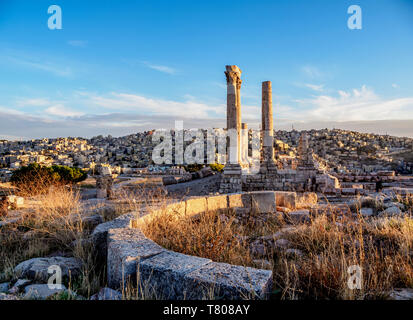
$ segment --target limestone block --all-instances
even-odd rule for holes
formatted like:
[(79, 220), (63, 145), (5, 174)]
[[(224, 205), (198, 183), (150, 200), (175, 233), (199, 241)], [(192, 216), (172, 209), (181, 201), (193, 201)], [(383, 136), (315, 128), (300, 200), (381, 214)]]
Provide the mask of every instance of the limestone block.
[(194, 198), (191, 198), (187, 200), (186, 201), (186, 215), (189, 216), (193, 216), (207, 211), (207, 201), (205, 197), (198, 197)]
[(186, 275), (186, 281), (190, 286), (190, 294), (189, 299), (211, 299), (211, 294), (215, 297), (220, 297), (224, 300), (259, 299), (265, 299), (272, 288), (272, 271), (239, 266), (213, 262)]
[(177, 300), (186, 299), (191, 296), (191, 287), (188, 283), (188, 280), (185, 276), (191, 272), (200, 268), (212, 262), (211, 260), (193, 256), (186, 255), (170, 251), (165, 251), (160, 254), (144, 260), (139, 263), (139, 281), (141, 281), (140, 286), (151, 292), (155, 292), (160, 299)]
[(276, 195), (274, 191), (257, 191), (255, 192), (250, 192), (251, 197), (252, 205), (258, 212), (258, 213), (262, 213), (275, 212), (276, 210)]
[(100, 224), (95, 228), (91, 235), (92, 240), (95, 252), (98, 258), (103, 261), (106, 261), (107, 253), (107, 234), (110, 229), (120, 228), (124, 228), (129, 227), (131, 219), (135, 218), (136, 214), (132, 212), (133, 213), (128, 213), (108, 222)]
[(169, 213), (176, 214), (176, 215), (180, 215), (184, 216), (186, 211), (186, 202), (184, 201), (180, 201), (182, 202), (178, 202), (167, 205), (168, 206), (164, 209)]
[(129, 280), (132, 284), (136, 283), (137, 265), (143, 259), (151, 257), (164, 251), (165, 249), (161, 247), (151, 240), (145, 237), (139, 229), (123, 228), (125, 229), (112, 229), (108, 231), (107, 274), (109, 288), (116, 289), (121, 288), (128, 285)]
[(228, 207), (231, 208), (243, 207), (244, 208), (251, 208), (252, 203), (251, 202), (251, 195), (248, 193), (235, 193), (233, 194), (228, 194)]
[(228, 208), (228, 199), (227, 195), (218, 195), (220, 196), (215, 196), (207, 197), (207, 205), (208, 211), (215, 211), (224, 209)]

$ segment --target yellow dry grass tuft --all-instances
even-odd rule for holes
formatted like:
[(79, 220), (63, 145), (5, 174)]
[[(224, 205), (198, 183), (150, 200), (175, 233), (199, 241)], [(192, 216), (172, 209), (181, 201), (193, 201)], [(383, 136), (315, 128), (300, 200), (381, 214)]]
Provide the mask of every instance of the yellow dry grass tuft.
[[(267, 251), (265, 259), (269, 261), (273, 267), (275, 288), (277, 292), (276, 298), (287, 299), (384, 299), (389, 291), (398, 287), (413, 287), (413, 218), (407, 214), (404, 218), (372, 218), (366, 219), (360, 215), (337, 214), (337, 209), (327, 210), (335, 214), (322, 213), (306, 222), (293, 225), (283, 223), (277, 218), (272, 221), (267, 219), (264, 224), (257, 224), (257, 212), (250, 212), (250, 218), (245, 221), (238, 220), (238, 216), (232, 211), (206, 212), (195, 217), (188, 217), (164, 210), (156, 210), (150, 219), (145, 219), (136, 225), (150, 238), (162, 246), (181, 253), (209, 258), (214, 261), (254, 267), (259, 267), (250, 252), (249, 244), (262, 235), (271, 235), (279, 231), (281, 227), (289, 226), (290, 230), (281, 237), (289, 241), (290, 248), (298, 249), (301, 254), (295, 255), (275, 247)], [(352, 265), (360, 267), (362, 272), (362, 289), (351, 289), (348, 284)], [(382, 204), (371, 202), (371, 206), (378, 207)]]

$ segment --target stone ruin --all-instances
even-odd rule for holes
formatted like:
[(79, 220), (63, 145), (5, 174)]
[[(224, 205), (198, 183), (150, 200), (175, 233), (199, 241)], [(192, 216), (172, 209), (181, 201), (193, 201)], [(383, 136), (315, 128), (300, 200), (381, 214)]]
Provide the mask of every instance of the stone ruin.
[(298, 150), (298, 157), (296, 167), (285, 168), (282, 163), (276, 163), (274, 152), (274, 134), (273, 119), (272, 86), (271, 81), (262, 82), (262, 116), (259, 171), (255, 174), (251, 170), (252, 164), (248, 162), (248, 133), (247, 124), (241, 122), (241, 108), (240, 91), (242, 82), (241, 77), (241, 71), (236, 65), (232, 66), (226, 66), (227, 94), (227, 132), (230, 137), (228, 148), (228, 158), (225, 166), (220, 185), (220, 193), (234, 193), (244, 191), (277, 190), (290, 191), (314, 191), (329, 190), (333, 192), (335, 188), (339, 188), (338, 180), (322, 171), (314, 158), (313, 151), (309, 148), (307, 135), (303, 134), (300, 139)]
[(113, 186), (113, 179), (114, 181), (110, 167), (102, 165), (96, 165), (96, 170), (98, 174), (95, 178), (96, 180), (96, 198), (101, 199), (108, 199), (112, 198), (113, 194), (112, 188)]

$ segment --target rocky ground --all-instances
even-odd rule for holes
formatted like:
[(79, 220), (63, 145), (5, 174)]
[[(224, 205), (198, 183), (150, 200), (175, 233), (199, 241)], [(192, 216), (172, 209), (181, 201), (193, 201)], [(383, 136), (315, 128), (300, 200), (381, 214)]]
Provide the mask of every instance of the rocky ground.
[[(105, 264), (89, 251), (96, 246), (96, 238), (92, 236), (108, 228), (107, 223), (126, 212), (136, 210), (143, 204), (125, 198), (108, 201), (93, 199), (82, 200), (76, 199), (79, 207), (66, 204), (60, 208), (42, 207), (42, 200), (33, 199), (26, 201), (25, 208), (9, 212), (8, 216), (0, 220), (0, 236), (2, 243), (0, 270), (0, 300), (35, 299), (71, 299), (110, 300), (125, 299), (122, 293), (106, 287), (104, 272), (100, 271)], [(316, 216), (327, 215), (329, 226), (333, 221), (335, 228), (345, 228), (349, 214), (372, 228), (385, 223), (391, 218), (394, 224), (405, 219), (411, 219), (413, 204), (411, 198), (403, 198), (386, 191), (382, 193), (372, 193), (368, 196), (347, 198), (342, 201), (331, 204), (321, 201), (293, 210), (283, 207), (277, 207), (277, 212), (270, 217), (265, 215), (255, 218), (254, 224), (265, 225), (269, 219), (278, 216), (288, 217), (282, 227), (273, 233), (239, 237), (239, 241), (247, 243), (256, 267), (267, 269), (274, 267), (274, 262), (267, 253), (276, 251), (291, 259), (303, 260), (310, 256), (309, 248), (302, 245), (297, 240), (297, 234), (312, 224)], [(179, 198), (185, 195), (203, 195), (214, 193), (219, 183), (219, 175), (214, 175), (203, 179), (167, 186), (168, 193), (171, 197)], [(413, 299), (413, 288), (406, 286), (388, 292), (387, 299)], [(62, 286), (49, 286), (48, 282), (56, 265), (61, 269), (63, 282)], [(53, 224), (37, 221), (39, 212), (55, 219)], [(239, 222), (249, 217), (249, 213), (241, 210), (236, 214)], [(406, 243), (406, 249), (411, 260), (413, 253), (413, 243)], [(225, 221), (231, 218), (222, 214), (219, 218)], [(11, 249), (8, 254), (5, 249)], [(69, 214), (74, 210), (76, 214)]]

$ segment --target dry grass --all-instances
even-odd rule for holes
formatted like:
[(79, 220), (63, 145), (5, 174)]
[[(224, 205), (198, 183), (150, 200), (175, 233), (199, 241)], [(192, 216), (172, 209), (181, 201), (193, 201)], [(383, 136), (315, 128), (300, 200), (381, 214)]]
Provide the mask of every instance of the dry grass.
[[(276, 293), (273, 297), (283, 299), (384, 299), (388, 291), (397, 287), (413, 287), (413, 219), (408, 216), (401, 218), (375, 218), (365, 219), (360, 215), (354, 216), (321, 214), (308, 222), (293, 226), (292, 230), (282, 237), (290, 242), (292, 247), (298, 249), (304, 254), (300, 257), (288, 255), (282, 250), (268, 250), (266, 258), (273, 267)], [(106, 284), (105, 269), (97, 263), (90, 244), (84, 241), (90, 233), (82, 221), (87, 213), (81, 205), (79, 192), (66, 187), (56, 186), (38, 196), (39, 206), (23, 212), (23, 219), (16, 224), (2, 228), (0, 232), (0, 282), (11, 280), (13, 276), (13, 268), (23, 260), (57, 254), (77, 257), (84, 262), (82, 276), (71, 281), (70, 288), (87, 298)], [(250, 252), (250, 243), (261, 236), (270, 235), (289, 225), (275, 216), (262, 216), (253, 210), (243, 217), (234, 211), (208, 212), (195, 217), (187, 217), (163, 210), (156, 210), (150, 222), (140, 225), (145, 234), (164, 247), (181, 253), (208, 258), (214, 261), (255, 267), (259, 267)], [(158, 189), (146, 194), (140, 189), (120, 189), (117, 195), (120, 199), (113, 210), (104, 217), (107, 221), (123, 213), (133, 211), (140, 212), (143, 206), (157, 204), (164, 207), (168, 204), (166, 197)], [(129, 284), (122, 292), (124, 299), (162, 299), (142, 283), (140, 288)], [(347, 283), (349, 277), (348, 266), (359, 265), (363, 272), (362, 288), (358, 290), (349, 290)], [(354, 209), (367, 206), (380, 210), (383, 204), (369, 199), (361, 199)], [(397, 201), (403, 203), (407, 212), (411, 214), (413, 199), (404, 197)]]
[(225, 218), (221, 219), (220, 215), (216, 212), (208, 212), (197, 217), (184, 217), (162, 210), (153, 213), (153, 216), (149, 223), (139, 226), (146, 235), (162, 246), (168, 249), (186, 254), (198, 256), (210, 259), (217, 262), (231, 262), (235, 264), (249, 264), (250, 260), (249, 252), (243, 243), (235, 237), (235, 230), (237, 227), (235, 215), (227, 211), (228, 220)]
[(13, 276), (13, 268), (19, 263), (25, 260), (36, 257), (42, 257), (54, 254), (77, 257), (83, 261), (83, 275), (78, 279), (73, 279), (72, 286), (79, 290), (79, 294), (89, 295), (97, 290), (101, 284), (100, 276), (102, 271), (95, 269), (95, 260), (91, 246), (84, 241), (89, 231), (85, 229), (83, 221), (85, 214), (81, 209), (79, 193), (75, 192), (69, 188), (62, 186), (53, 186), (47, 193), (43, 193), (36, 198), (41, 202), (35, 208), (21, 212), (22, 218), (19, 222), (1, 229), (0, 236), (0, 242), (2, 246), (0, 253), (0, 281), (12, 280)]
[[(383, 299), (391, 289), (399, 287), (413, 287), (413, 219), (408, 216), (404, 218), (375, 218), (366, 220), (359, 214), (355, 216), (341, 215), (339, 221), (337, 215), (320, 214), (309, 222), (291, 226), (293, 231), (286, 233), (283, 238), (289, 240), (291, 248), (300, 249), (302, 256), (288, 254), (282, 249), (268, 250), (266, 260), (270, 261), (274, 271), (275, 298), (286, 299)], [(164, 247), (181, 253), (209, 258), (215, 261), (247, 266), (257, 267), (248, 245), (261, 235), (272, 235), (284, 225), (276, 219), (258, 225), (256, 214), (252, 213), (255, 218), (240, 222), (234, 212), (225, 212), (226, 218), (222, 217), (222, 212), (207, 212), (195, 218), (185, 217), (164, 210), (157, 211), (152, 219), (138, 225), (146, 235)], [(350, 289), (348, 283), (350, 266), (360, 266), (363, 274), (361, 289)], [(368, 201), (374, 209), (382, 205), (369, 200), (363, 201), (364, 206)]]
[[(290, 299), (301, 297), (316, 299), (374, 299), (383, 298), (390, 289), (397, 287), (413, 287), (413, 267), (412, 260), (413, 238), (413, 222), (412, 218), (396, 219), (382, 219), (375, 223), (368, 223), (360, 217), (343, 221), (339, 225), (323, 216), (317, 218), (310, 224), (289, 235), (288, 239), (305, 253), (305, 258), (294, 261), (290, 261), (281, 256), (277, 261), (276, 274), (277, 285), (281, 288), (283, 298)], [(361, 266), (363, 273), (362, 289), (358, 290), (350, 290), (347, 283), (349, 276), (347, 272), (348, 268), (354, 265)]]
[[(0, 229), (0, 282), (14, 280), (13, 270), (15, 266), (21, 262), (32, 258), (43, 257), (54, 255), (75, 257), (83, 261), (82, 275), (75, 279), (71, 279), (66, 285), (77, 294), (87, 298), (106, 285), (106, 266), (100, 263), (95, 255), (94, 249), (88, 239), (91, 231), (84, 222), (85, 217), (100, 212), (104, 221), (110, 221), (127, 212), (138, 211), (144, 206), (156, 201), (165, 202), (165, 197), (161, 191), (154, 189), (149, 192), (143, 193), (145, 187), (120, 189), (117, 193), (117, 201), (110, 207), (103, 207), (103, 203), (90, 206), (86, 208), (82, 205), (79, 188), (73, 189), (66, 186), (54, 186), (46, 188), (30, 199), (36, 200), (38, 204), (29, 209), (25, 209), (20, 212), (21, 220)], [(132, 287), (124, 292), (124, 299), (139, 299), (152, 298), (153, 294), (144, 290), (136, 291)], [(64, 295), (58, 299), (73, 299), (74, 297)]]

